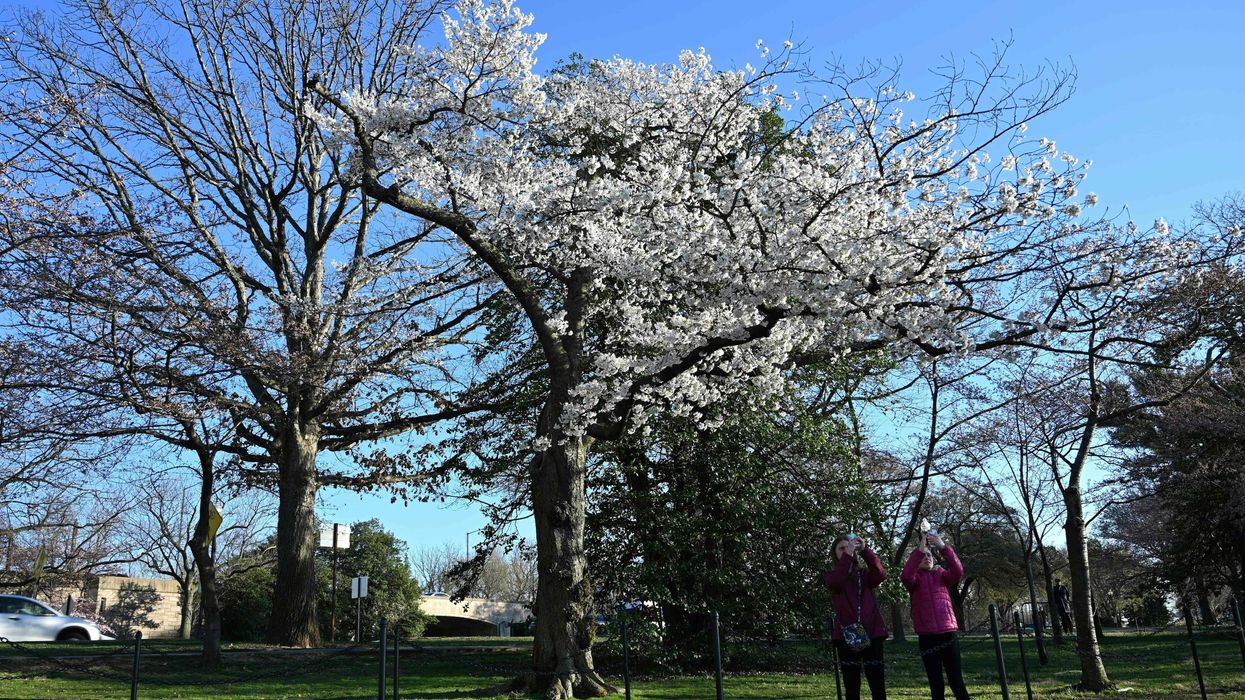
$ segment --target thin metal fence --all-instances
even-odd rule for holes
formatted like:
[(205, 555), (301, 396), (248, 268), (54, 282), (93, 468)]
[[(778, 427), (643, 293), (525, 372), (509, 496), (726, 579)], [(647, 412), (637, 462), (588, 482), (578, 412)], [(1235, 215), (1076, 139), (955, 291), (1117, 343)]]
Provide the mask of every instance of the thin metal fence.
[[(401, 649), (400, 630), (385, 623), (379, 643), (361, 643), (324, 652), (306, 652), (307, 660), (300, 663), (270, 663), (270, 669), (223, 668), (206, 681), (201, 674), (182, 675), (144, 662), (158, 658), (165, 667), (185, 653), (142, 647), (142, 638), (105, 653), (60, 655), (0, 637), (0, 647), (8, 647), (6, 658), (33, 659), (40, 668), (0, 673), (0, 681), (33, 680), (55, 674), (130, 684), (132, 698), (137, 698), (140, 687), (212, 686), (221, 687), (281, 678), (290, 680), (326, 672), (335, 660), (351, 656), (375, 659), (377, 700), (400, 697), (400, 678), (419, 662), (400, 665), (401, 654), (435, 653), (454, 656), (456, 662), (491, 675), (536, 678), (555, 676), (556, 671), (538, 671), (527, 665), (498, 663), (490, 656), (412, 644)], [(708, 613), (709, 625), (692, 629), (678, 639), (661, 639), (663, 645), (701, 649), (705, 659), (712, 659), (715, 697), (730, 697), (731, 680), (769, 671), (731, 672), (724, 670), (724, 656), (730, 653), (745, 655), (763, 645), (789, 649), (796, 645), (810, 645), (810, 659), (821, 660), (799, 675), (834, 674), (836, 696), (842, 691), (840, 672), (849, 667), (881, 666), (909, 671), (924, 670), (923, 658), (957, 644), (961, 654), (992, 645), (997, 664), (997, 683), (1003, 698), (1009, 699), (1008, 654), (1018, 653), (1019, 667), (1025, 681), (1027, 698), (1034, 698), (1034, 681), (1043, 677), (1043, 667), (1029, 668), (1026, 652), (1026, 629), (1013, 617), (1016, 645), (1006, 652), (996, 610), (991, 605), (991, 616), (976, 627), (960, 632), (941, 644), (911, 653), (891, 654), (876, 660), (843, 658), (830, 635), (779, 642), (724, 637), (713, 612)], [(1096, 649), (1079, 649), (1075, 635), (1067, 643), (1050, 647), (1055, 656), (1095, 656), (1106, 662), (1150, 662), (1178, 658), (1188, 665), (1191, 680), (1196, 675), (1203, 698), (1207, 694), (1204, 675), (1207, 647), (1198, 642), (1239, 642), (1242, 664), (1245, 668), (1245, 632), (1234, 614), (1234, 625), (1196, 628), (1186, 608), (1184, 619), (1130, 636), (1116, 634), (1100, 639)], [(594, 669), (604, 677), (620, 681), (620, 690), (629, 700), (634, 679), (666, 679), (678, 673), (640, 673), (646, 661), (643, 651), (636, 648), (629, 617), (623, 612), (620, 650), (616, 640), (599, 640), (591, 646), (595, 656), (604, 661)], [(1136, 650), (1130, 646), (1161, 635), (1172, 635), (1175, 645), (1182, 625), (1188, 653), (1172, 648)], [(290, 651), (272, 652), (234, 652), (252, 660), (280, 656), (287, 662)], [(128, 655), (133, 655), (132, 669), (123, 669)], [(1215, 644), (1216, 654), (1221, 654), (1222, 644)]]

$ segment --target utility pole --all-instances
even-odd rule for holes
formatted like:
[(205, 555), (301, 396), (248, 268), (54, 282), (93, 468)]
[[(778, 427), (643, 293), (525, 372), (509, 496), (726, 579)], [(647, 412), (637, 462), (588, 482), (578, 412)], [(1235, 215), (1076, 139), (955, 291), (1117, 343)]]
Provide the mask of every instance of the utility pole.
[(330, 643), (336, 643), (336, 629), (338, 594), (337, 577), (338, 549), (338, 528), (336, 524), (333, 525), (331, 561), (332, 572), (331, 581), (331, 609), (330, 632)]
[[(330, 549), (331, 576), (330, 599), (330, 642), (336, 642), (337, 620), (339, 593), (337, 582), (337, 573), (340, 549), (350, 549), (350, 526), (342, 524), (334, 523), (330, 525), (321, 523), (319, 547)], [(331, 534), (327, 531), (329, 527), (333, 528)]]

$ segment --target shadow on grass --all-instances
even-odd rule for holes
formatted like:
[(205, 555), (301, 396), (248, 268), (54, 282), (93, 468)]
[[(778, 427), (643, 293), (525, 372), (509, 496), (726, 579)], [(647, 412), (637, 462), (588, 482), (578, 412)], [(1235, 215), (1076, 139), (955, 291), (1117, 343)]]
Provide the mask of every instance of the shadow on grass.
[(468, 690), (425, 692), (411, 692), (404, 690), (401, 695), (405, 698), (409, 698), (433, 700), (463, 698), (483, 698), (506, 697), (511, 695), (513, 682), (505, 682), (492, 686)]

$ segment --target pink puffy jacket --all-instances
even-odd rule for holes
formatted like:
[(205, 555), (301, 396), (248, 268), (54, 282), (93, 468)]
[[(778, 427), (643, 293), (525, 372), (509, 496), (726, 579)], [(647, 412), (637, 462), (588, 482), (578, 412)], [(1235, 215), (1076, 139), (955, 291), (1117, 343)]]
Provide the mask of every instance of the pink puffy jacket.
[(911, 594), (911, 612), (914, 629), (918, 635), (939, 634), (959, 630), (949, 591), (963, 576), (963, 567), (953, 548), (948, 543), (941, 551), (947, 568), (936, 566), (930, 570), (920, 570), (924, 554), (918, 550), (911, 554), (901, 574), (901, 581)]

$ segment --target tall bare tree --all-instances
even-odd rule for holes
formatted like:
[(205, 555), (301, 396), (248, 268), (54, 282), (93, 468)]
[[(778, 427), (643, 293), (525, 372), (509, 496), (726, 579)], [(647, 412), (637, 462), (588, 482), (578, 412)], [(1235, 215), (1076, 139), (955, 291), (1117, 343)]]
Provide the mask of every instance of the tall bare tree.
[[(8, 241), (6, 265), (21, 337), (58, 349), (67, 374), (47, 381), (48, 389), (109, 403), (130, 418), (132, 431), (187, 445), (177, 422), (210, 416), (216, 441), (199, 446), (228, 459), (253, 483), (271, 485), (279, 494), (277, 591), (270, 629), (270, 641), (302, 646), (318, 644), (313, 570), (315, 497), (320, 486), (401, 487), (427, 453), (369, 459), (366, 442), (396, 436), (469, 409), (447, 402), (461, 380), (446, 376), (447, 344), (470, 345), (471, 318), (486, 303), (467, 263), (450, 254), (453, 246), (428, 225), (397, 224), (357, 187), (350, 161), (307, 115), (321, 101), (303, 90), (310, 75), (324, 75), (337, 85), (384, 94), (409, 77), (391, 47), (410, 43), (438, 13), (439, 2), (173, 0), (70, 0), (56, 16), (19, 12), (0, 48), (0, 106), (14, 116), (3, 129), (34, 185), (72, 191), (82, 216), (77, 227), (49, 225), (37, 235)], [(319, 456), (325, 450), (345, 455), (328, 466)]]

